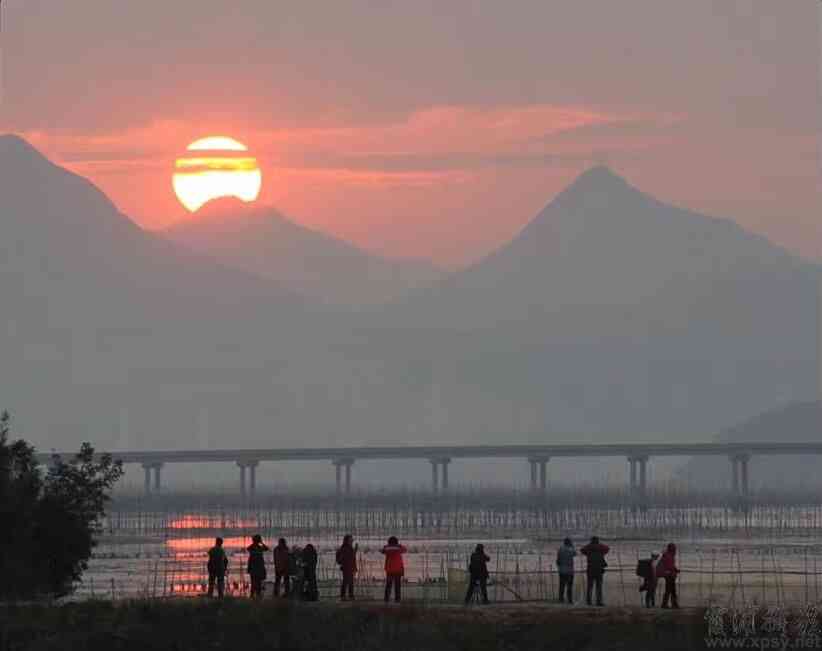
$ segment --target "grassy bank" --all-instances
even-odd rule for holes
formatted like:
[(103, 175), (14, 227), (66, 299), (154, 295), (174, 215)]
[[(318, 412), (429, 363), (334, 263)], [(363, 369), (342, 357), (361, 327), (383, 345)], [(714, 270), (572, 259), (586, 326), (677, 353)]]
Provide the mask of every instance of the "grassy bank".
[(543, 606), (492, 606), (485, 608), (387, 606), (368, 604), (310, 604), (254, 603), (244, 600), (229, 600), (221, 604), (193, 598), (189, 600), (118, 603), (86, 602), (57, 607), (37, 606), (3, 607), (0, 611), (0, 651), (67, 649), (79, 651), (151, 650), (200, 651), (208, 649), (231, 649), (253, 651), (258, 649), (382, 651), (465, 650), (505, 649), (515, 651), (554, 649), (592, 650), (597, 649), (702, 649), (703, 624), (701, 611), (650, 611), (619, 609), (566, 609)]

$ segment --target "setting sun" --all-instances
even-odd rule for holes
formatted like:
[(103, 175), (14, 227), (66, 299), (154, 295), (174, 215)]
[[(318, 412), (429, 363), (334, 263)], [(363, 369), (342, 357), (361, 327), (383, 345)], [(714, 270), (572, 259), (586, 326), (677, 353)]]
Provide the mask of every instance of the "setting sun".
[(176, 160), (173, 181), (174, 192), (182, 204), (191, 212), (195, 212), (210, 200), (221, 197), (234, 197), (246, 202), (253, 202), (259, 195), (262, 179), (261, 171), (255, 157), (249, 155), (247, 147), (236, 140), (223, 136), (213, 136), (200, 139), (187, 146), (187, 155)]

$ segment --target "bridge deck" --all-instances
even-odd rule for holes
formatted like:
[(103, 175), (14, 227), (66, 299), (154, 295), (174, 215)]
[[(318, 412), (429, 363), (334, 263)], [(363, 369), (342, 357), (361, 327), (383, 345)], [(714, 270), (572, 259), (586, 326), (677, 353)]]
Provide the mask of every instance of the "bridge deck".
[[(309, 461), (415, 459), (503, 458), (600, 457), (714, 456), (753, 455), (789, 455), (822, 454), (822, 443), (754, 442), (748, 443), (638, 444), (478, 445), (414, 446), (375, 446), (319, 448), (268, 448), (256, 449), (111, 451), (112, 456), (124, 463), (196, 463), (250, 461)], [(69, 452), (37, 453), (37, 460), (44, 464), (55, 455), (68, 458), (74, 454)]]

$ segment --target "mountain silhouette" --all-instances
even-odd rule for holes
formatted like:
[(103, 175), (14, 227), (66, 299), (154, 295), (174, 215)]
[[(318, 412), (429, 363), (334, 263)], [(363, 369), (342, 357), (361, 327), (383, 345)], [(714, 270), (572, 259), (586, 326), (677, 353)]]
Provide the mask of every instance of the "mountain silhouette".
[(53, 437), (73, 444), (91, 437), (104, 443), (121, 407), (157, 415), (156, 428), (161, 433), (170, 423), (161, 416), (169, 401), (164, 386), (205, 385), (237, 377), (239, 370), (260, 366), (254, 348), (265, 347), (271, 361), (299, 355), (300, 346), (289, 338), (298, 332), (307, 341), (314, 325), (323, 322), (308, 315), (314, 308), (295, 294), (259, 277), (223, 267), (203, 256), (143, 230), (125, 216), (90, 182), (52, 163), (17, 136), (1, 136), (0, 143), (0, 295), (2, 299), (0, 358), (3, 404), (16, 413), (21, 426), (39, 441)]
[[(234, 241), (220, 262), (137, 226), (88, 181), (51, 163), (18, 137), (0, 137), (0, 369), (0, 395), (24, 434), (45, 447), (74, 447), (85, 439), (104, 447), (218, 447), (422, 443), (547, 442), (587, 435), (591, 441), (631, 440), (642, 434), (657, 439), (695, 440), (784, 403), (811, 400), (816, 394), (817, 268), (729, 222), (665, 205), (601, 167), (588, 172), (548, 204), (516, 238), (475, 265), (389, 303), (350, 310), (315, 303), (292, 292), (296, 276), (277, 277), (276, 266), (236, 268)], [(204, 227), (230, 230), (268, 265), (279, 239), (312, 251), (342, 276), (361, 268), (357, 252), (334, 253), (340, 243), (294, 229), (273, 213), (243, 213), (239, 232), (221, 213), (236, 213), (236, 204), (218, 202)], [(347, 293), (314, 276), (311, 291)]]
[[(724, 219), (712, 218), (666, 204), (636, 189), (607, 168), (597, 167), (585, 173), (552, 200), (513, 240), (473, 266), (414, 296), (391, 315), (385, 327), (404, 328), (411, 341), (406, 343), (409, 357), (448, 355), (452, 370), (464, 368), (457, 381), (484, 383), (490, 393), (513, 404), (530, 403), (531, 417), (549, 432), (602, 432), (614, 440), (638, 432), (705, 436), (764, 409), (815, 396), (817, 384), (815, 362), (819, 273), (817, 267)], [(440, 341), (441, 350), (429, 352)]]
[[(818, 401), (806, 401), (781, 405), (725, 429), (714, 439), (720, 442), (740, 443), (749, 442), (822, 442), (820, 427), (822, 420), (822, 404)], [(755, 489), (761, 484), (769, 489), (806, 489), (818, 486), (819, 473), (816, 455), (754, 456), (749, 461), (750, 488)], [(681, 477), (693, 483), (697, 482), (703, 486), (712, 486), (719, 483), (722, 488), (730, 489), (730, 468), (728, 459), (708, 457), (690, 461), (680, 472)]]
[[(115, 306), (133, 305), (140, 300), (169, 301), (171, 310), (197, 300), (216, 306), (221, 304), (237, 306), (237, 299), (257, 299), (262, 303), (284, 301), (295, 305), (301, 302), (296, 294), (244, 273), (222, 267), (204, 256), (196, 254), (145, 231), (117, 210), (113, 203), (89, 181), (53, 164), (22, 139), (12, 135), (0, 136), (0, 161), (3, 171), (0, 181), (1, 210), (0, 233), (4, 268), (7, 273), (25, 274), (27, 283), (47, 282), (75, 284), (78, 292), (89, 294), (93, 300), (82, 309), (109, 310)], [(80, 296), (49, 295), (49, 301), (76, 301)], [(111, 290), (111, 295), (97, 293)]]
[(272, 208), (262, 208), (247, 204), (233, 198), (222, 198), (210, 202), (195, 214), (162, 232), (164, 236), (229, 266), (267, 278), (315, 300), (340, 305), (354, 305), (384, 302), (395, 299), (415, 289), (432, 284), (443, 274), (431, 265), (415, 261), (396, 261), (370, 254), (334, 237), (300, 226)]
[[(635, 311), (665, 305), (668, 312), (657, 325), (675, 328), (687, 325), (689, 315), (699, 316), (699, 306), (715, 300), (726, 287), (735, 294), (722, 319), (746, 320), (746, 302), (769, 288), (759, 283), (789, 283), (805, 278), (811, 266), (762, 237), (748, 233), (730, 220), (711, 218), (665, 204), (634, 188), (604, 166), (588, 170), (545, 207), (512, 241), (470, 268), (451, 277), (430, 295), (441, 294), (453, 313), (471, 308), (474, 297), (478, 313), (468, 312), (469, 323), (533, 317), (535, 313), (552, 314), (556, 328), (570, 308), (623, 313), (632, 332), (636, 332)], [(579, 335), (582, 323), (571, 323), (572, 334)], [(779, 300), (780, 296), (768, 296), (768, 300)]]

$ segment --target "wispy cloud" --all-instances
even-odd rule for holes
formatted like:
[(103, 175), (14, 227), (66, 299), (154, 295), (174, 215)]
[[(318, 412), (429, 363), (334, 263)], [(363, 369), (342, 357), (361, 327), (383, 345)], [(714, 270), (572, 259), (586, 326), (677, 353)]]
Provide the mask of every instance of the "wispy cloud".
[(302, 169), (307, 173), (333, 175), (339, 182), (380, 182), (399, 183), (404, 178), (413, 185), (440, 177), (444, 180), (454, 181), (452, 172), (500, 166), (531, 166), (579, 158), (584, 153), (573, 139), (577, 133), (586, 141), (584, 149), (595, 150), (604, 144), (596, 144), (597, 135), (611, 139), (609, 147), (636, 146), (636, 140), (617, 142), (607, 133), (637, 125), (660, 123), (671, 118), (633, 114), (621, 114), (579, 106), (540, 105), (488, 107), (456, 106), (435, 106), (413, 112), (392, 123), (362, 124), (315, 127), (308, 126), (239, 133), (228, 124), (202, 125), (196, 134), (191, 126), (167, 121), (110, 133), (92, 133), (61, 130), (28, 132), (23, 135), (58, 161), (75, 169), (98, 174), (128, 173), (137, 168), (154, 169), (169, 167), (190, 139), (209, 133), (229, 133), (246, 140), (264, 168)]

